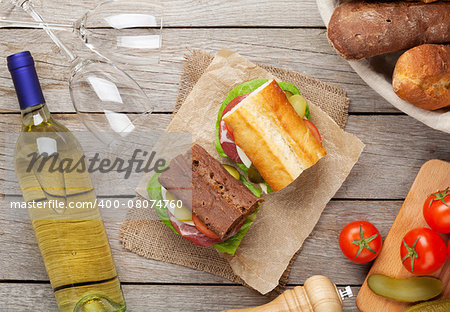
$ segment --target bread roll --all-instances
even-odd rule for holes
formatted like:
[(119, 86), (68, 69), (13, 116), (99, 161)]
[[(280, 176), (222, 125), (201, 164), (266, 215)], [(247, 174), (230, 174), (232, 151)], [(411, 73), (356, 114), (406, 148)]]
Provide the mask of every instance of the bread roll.
[[(426, 3), (430, 3), (440, 1), (438, 0), (406, 0), (410, 2), (416, 1), (420, 1)], [(450, 1), (450, 0), (441, 0), (444, 1)], [(401, 1), (403, 0), (398, 0)]]
[(258, 170), (263, 178), (274, 191), (280, 190), (292, 182), (306, 169), (313, 165), (322, 157), (326, 155), (326, 150), (316, 139), (311, 131), (297, 113), (287, 99), (285, 94), (274, 80), (270, 80), (252, 93), (224, 115), (223, 120), (232, 130), (236, 145), (242, 149)]
[(408, 49), (426, 43), (443, 43), (450, 42), (450, 2), (422, 3), (403, 2), (383, 3), (349, 2), (341, 5), (335, 9), (328, 26), (328, 37), (332, 46), (346, 59), (358, 59), (370, 57), (386, 53)]
[(393, 76), (393, 90), (399, 97), (415, 105), (425, 109), (432, 110), (450, 106), (450, 45), (445, 45), (425, 44), (409, 50), (402, 55), (397, 62)]

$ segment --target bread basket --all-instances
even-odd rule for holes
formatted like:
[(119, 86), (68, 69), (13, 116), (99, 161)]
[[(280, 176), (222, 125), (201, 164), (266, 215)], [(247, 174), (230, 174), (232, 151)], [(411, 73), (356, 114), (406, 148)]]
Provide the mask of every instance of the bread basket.
[[(392, 74), (396, 61), (402, 52), (397, 52), (378, 56), (366, 59), (355, 61), (348, 61), (351, 66), (360, 77), (374, 90), (395, 107), (401, 111), (418, 120), (430, 127), (450, 134), (450, 109), (448, 108), (432, 111), (425, 110), (415, 106), (399, 98), (392, 89)], [(329, 21), (334, 10), (342, 1), (338, 0), (316, 0), (320, 14), (325, 25), (328, 25)]]

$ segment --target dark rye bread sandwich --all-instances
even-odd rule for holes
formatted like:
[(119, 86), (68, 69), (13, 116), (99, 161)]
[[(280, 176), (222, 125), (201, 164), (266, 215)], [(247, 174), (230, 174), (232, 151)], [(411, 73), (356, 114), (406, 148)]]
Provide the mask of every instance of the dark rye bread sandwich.
[(168, 168), (159, 175), (157, 173), (151, 180), (148, 187), (150, 199), (163, 201), (156, 210), (163, 221), (177, 233), (195, 244), (202, 246), (215, 246), (219, 251), (233, 254), (239, 245), (241, 240), (252, 224), (259, 205), (263, 200), (254, 195), (243, 182), (231, 175), (223, 165), (210, 155), (200, 146), (195, 144), (190, 151), (183, 155), (179, 155), (171, 161)]

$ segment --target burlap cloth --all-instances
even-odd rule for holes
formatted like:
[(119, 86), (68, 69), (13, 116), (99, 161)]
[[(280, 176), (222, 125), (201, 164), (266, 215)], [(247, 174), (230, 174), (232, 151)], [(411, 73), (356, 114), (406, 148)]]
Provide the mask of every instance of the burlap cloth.
[[(237, 283), (245, 285), (241, 279), (235, 275), (227, 261), (213, 248), (200, 247), (175, 234), (159, 220), (156, 212), (150, 209), (131, 209), (127, 214), (125, 220), (122, 225), (119, 238), (124, 248), (146, 258), (177, 264), (216, 275)], [(297, 86), (304, 97), (308, 99), (314, 99), (314, 103), (327, 113), (340, 127), (344, 128), (347, 121), (349, 100), (346, 96), (346, 92), (342, 89), (309, 77), (296, 72), (268, 65), (258, 64), (263, 68), (277, 77), (282, 81), (289, 82)], [(194, 86), (213, 59), (212, 55), (198, 50), (194, 50), (185, 55), (185, 62), (179, 85), (179, 90), (174, 115), (179, 109)], [(285, 287), (287, 283), (291, 267), (298, 253), (291, 260), (289, 265), (279, 281), (279, 285), (274, 290), (272, 294), (280, 293)]]

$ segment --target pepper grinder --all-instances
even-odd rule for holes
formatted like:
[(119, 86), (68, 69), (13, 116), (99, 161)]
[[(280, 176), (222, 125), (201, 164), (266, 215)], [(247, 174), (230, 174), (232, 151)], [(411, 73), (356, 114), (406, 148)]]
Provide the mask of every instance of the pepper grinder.
[(342, 312), (343, 303), (343, 299), (354, 296), (349, 285), (343, 290), (338, 290), (337, 288), (329, 278), (321, 275), (316, 275), (306, 279), (304, 286), (298, 286), (292, 289), (287, 290), (271, 302), (261, 306), (249, 308), (228, 310), (224, 312)]

